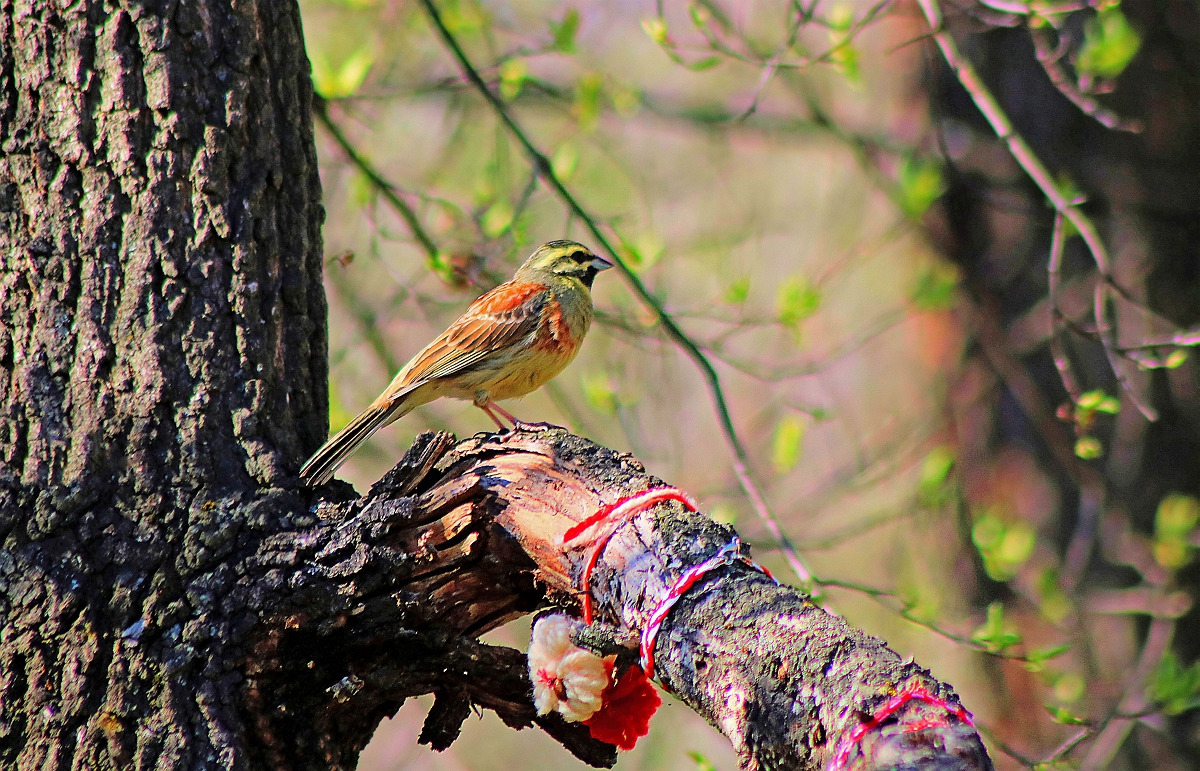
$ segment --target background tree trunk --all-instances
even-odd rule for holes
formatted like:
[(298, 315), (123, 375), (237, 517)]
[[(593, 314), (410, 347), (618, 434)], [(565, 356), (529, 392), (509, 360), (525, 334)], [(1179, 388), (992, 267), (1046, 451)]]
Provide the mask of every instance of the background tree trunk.
[[(1200, 494), (1200, 372), (1194, 355), (1180, 368), (1145, 372), (1125, 361), (1133, 386), (1160, 412), (1156, 423), (1145, 420), (1124, 393), (1094, 334), (1067, 332), (1064, 345), (1082, 389), (1101, 389), (1122, 399), (1124, 407), (1115, 419), (1100, 419), (1091, 431), (1104, 445), (1103, 457), (1090, 463), (1074, 457), (1072, 426), (1053, 417), (1069, 399), (1050, 352), (1047, 266), (1054, 212), (1012, 160), (940, 57), (932, 58), (931, 109), (947, 155), (949, 187), (942, 221), (934, 223), (944, 251), (963, 269), (964, 284), (974, 303), (975, 344), (963, 372), (964, 397), (955, 407), (964, 477), (978, 479), (994, 476), (1004, 453), (1014, 447), (1031, 454), (1061, 492), (1062, 513), (1046, 536), (1059, 544), (1061, 589), (1082, 607), (1092, 589), (1154, 584), (1114, 555), (1124, 533), (1154, 534), (1156, 508), (1168, 493)], [(1140, 134), (1113, 130), (1079, 109), (1055, 86), (1039, 63), (1034, 43), (1050, 30), (1030, 30), (1024, 21), (974, 4), (944, 5), (951, 29), (1020, 133), (1057, 178), (1071, 181), (1086, 197), (1085, 211), (1095, 220), (1112, 255), (1115, 283), (1162, 318), (1154, 321), (1123, 299), (1112, 310), (1125, 345), (1200, 323), (1200, 60), (1200, 18), (1195, 4), (1170, 0), (1126, 0), (1120, 7), (1141, 38), (1141, 47), (1110, 93), (1097, 97), (1104, 109), (1141, 126)], [(1079, 238), (1067, 243), (1060, 300), (1067, 315), (1090, 321), (1080, 302), (1097, 273)], [(1170, 751), (1194, 765), (1200, 761), (1200, 712), (1193, 710), (1171, 720)], [(1200, 649), (1200, 608), (1195, 607), (1174, 625), (1174, 645), (1183, 661), (1195, 660)], [(1119, 719), (1086, 758), (1085, 767), (1109, 764), (1134, 722)], [(1073, 77), (1070, 62), (1079, 49), (1090, 11), (1071, 16), (1061, 31), (1061, 66)], [(1107, 642), (1098, 628), (1082, 629), (1081, 666), (1094, 675)], [(980, 606), (1009, 597), (1005, 585), (987, 579), (980, 568), (976, 600)], [(1140, 742), (1130, 742), (1117, 767), (1141, 768), (1153, 764)], [(1194, 564), (1172, 576), (1173, 586), (1197, 597), (1200, 575)], [(981, 372), (997, 385), (997, 398), (978, 398)], [(1088, 686), (1088, 695), (1111, 701), (1121, 696)], [(1040, 705), (1013, 703), (1012, 714), (1029, 714)], [(997, 693), (1007, 690), (996, 670)], [(1141, 699), (1142, 682), (1131, 686)]]

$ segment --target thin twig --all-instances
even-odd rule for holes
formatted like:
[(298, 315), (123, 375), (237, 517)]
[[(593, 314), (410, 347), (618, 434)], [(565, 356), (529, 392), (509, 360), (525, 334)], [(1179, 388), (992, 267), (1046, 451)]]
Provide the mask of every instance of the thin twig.
[(1065, 389), (1072, 403), (1077, 405), (1083, 392), (1073, 373), (1070, 360), (1064, 345), (1064, 316), (1059, 305), (1059, 290), (1061, 275), (1061, 265), (1063, 260), (1066, 239), (1065, 235), (1064, 218), (1061, 212), (1056, 212), (1047, 267), (1048, 277), (1048, 294), (1051, 307), (1051, 322), (1050, 345), (1053, 360)]
[(566, 188), (554, 172), (549, 160), (535, 145), (509, 112), (506, 106), (485, 82), (454, 36), (445, 25), (433, 0), (422, 0), (422, 6), (445, 44), (457, 60), (464, 75), (491, 107), (500, 121), (522, 147), (533, 167), (546, 185), (552, 189), (573, 216), (579, 219), (604, 250), (611, 256), (631, 288), (645, 306), (653, 312), (669, 338), (695, 363), (704, 378), (726, 442), (733, 456), (735, 473), (753, 507), (781, 548), (789, 565), (803, 583), (810, 583), (813, 577), (768, 506), (761, 490), (749, 471), (749, 454), (736, 431), (717, 371), (694, 340), (685, 334), (633, 271), (622, 259), (596, 221)]
[(1084, 113), (1109, 129), (1131, 133), (1140, 133), (1144, 129), (1140, 120), (1123, 118), (1102, 105), (1090, 95), (1083, 92), (1078, 83), (1071, 78), (1064, 69), (1061, 62), (1063, 54), (1062, 46), (1053, 43), (1049, 29), (1047, 25), (1041, 28), (1031, 27), (1029, 31), (1034, 44), (1036, 58), (1057, 90)]
[(1148, 420), (1157, 420), (1158, 413), (1135, 393), (1124, 372), (1117, 348), (1114, 329), (1108, 318), (1109, 293), (1113, 283), (1111, 276), (1111, 260), (1095, 226), (1087, 215), (1079, 208), (1078, 201), (1069, 200), (1059, 188), (1048, 170), (1019, 133), (966, 57), (962, 56), (953, 38), (945, 28), (937, 0), (918, 0), (938, 46), (945, 60), (999, 139), (1004, 142), (1013, 157), (1055, 209), (1075, 227), (1087, 246), (1101, 276), (1096, 285), (1093, 306), (1098, 335), (1113, 373), (1134, 404)]
[(318, 120), (346, 155), (351, 162), (371, 183), (379, 191), (405, 222), (413, 236), (420, 244), (430, 260), (437, 258), (439, 250), (436, 244), (425, 230), (416, 213), (400, 195), (396, 187), (382, 176), (356, 149), (349, 141), (338, 125), (330, 116), (326, 100), (314, 93), (313, 102), (313, 111)]

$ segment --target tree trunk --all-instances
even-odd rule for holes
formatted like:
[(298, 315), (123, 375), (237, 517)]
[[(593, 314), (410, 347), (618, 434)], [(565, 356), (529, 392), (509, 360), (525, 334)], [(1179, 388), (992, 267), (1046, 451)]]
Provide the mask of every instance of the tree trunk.
[(210, 0), (124, 5), (17, 0), (0, 7), (0, 486), (0, 614), (0, 765), (25, 768), (207, 767), (243, 764), (240, 674), (229, 666), (241, 631), (221, 627), (215, 611), (230, 587), (224, 558), (240, 539), (255, 538), (278, 527), (282, 508), (265, 506), (327, 431), (326, 360), (319, 179), (309, 114), (312, 92), (296, 3)]
[[(0, 415), (0, 765), (19, 768), (351, 768), (379, 721), (413, 694), (437, 693), (422, 739), (440, 749), (452, 742), (471, 704), (493, 709), (513, 727), (537, 723), (588, 763), (610, 765), (616, 754), (581, 725), (534, 713), (524, 655), (473, 641), (483, 631), (549, 603), (576, 608), (584, 556), (558, 545), (559, 536), (605, 501), (657, 485), (636, 462), (559, 431), (483, 437), (452, 448), (452, 437), (427, 434), (367, 497), (333, 484), (318, 503), (293, 473), (326, 434), (325, 308), (321, 285), (321, 211), (310, 115), (312, 95), (295, 3), (194, 1), (153, 7), (9, 2), (0, 9)], [(952, 692), (928, 673), (748, 567), (732, 563), (704, 579), (667, 614), (655, 649), (661, 682), (731, 737), (747, 768), (883, 767), (899, 758), (939, 768), (989, 768), (986, 752)], [(732, 531), (668, 503), (633, 518), (604, 551), (591, 586), (603, 620), (626, 631), (643, 629), (686, 568), (728, 542)]]

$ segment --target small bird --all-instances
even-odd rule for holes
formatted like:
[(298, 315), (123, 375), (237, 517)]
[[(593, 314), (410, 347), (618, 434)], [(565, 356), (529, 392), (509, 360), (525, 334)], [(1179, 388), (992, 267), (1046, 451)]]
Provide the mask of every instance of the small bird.
[(444, 396), (473, 401), (502, 429), (506, 428), (497, 414), (518, 427), (521, 423), (494, 402), (530, 394), (561, 372), (575, 358), (594, 315), (590, 289), (597, 274), (613, 265), (577, 242), (554, 239), (536, 250), (509, 281), (480, 296), (447, 330), (417, 354), (401, 369), (384, 392), (346, 426), (324, 444), (305, 464), (299, 474), (311, 487), (325, 483), (345, 460), (375, 432), (423, 404)]

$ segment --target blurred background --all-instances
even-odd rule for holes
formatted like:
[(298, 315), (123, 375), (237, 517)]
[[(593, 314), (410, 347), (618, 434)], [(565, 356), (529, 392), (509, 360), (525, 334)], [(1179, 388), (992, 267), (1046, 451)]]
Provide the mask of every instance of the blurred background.
[[(598, 318), (578, 359), (547, 388), (505, 407), (527, 421), (550, 421), (640, 458), (651, 472), (694, 494), (714, 518), (733, 523), (777, 576), (797, 584), (738, 480), (714, 401), (694, 361), (663, 333), (660, 310), (676, 323), (718, 371), (733, 423), (769, 505), (813, 571), (820, 602), (953, 684), (981, 726), (998, 767), (1197, 768), (1200, 631), (1194, 614), (1200, 451), (1192, 326), (1200, 320), (1198, 22), (1191, 2), (1078, 3), (1034, 10), (1019, 1), (940, 6), (956, 39), (1068, 199), (1097, 222), (1110, 252), (1106, 273), (1000, 143), (932, 42), (923, 8), (912, 2), (570, 2), (437, 1), (445, 25), (573, 196), (660, 306), (651, 309), (616, 270), (600, 275), (594, 290)], [(333, 431), (371, 401), (406, 360), (546, 240), (566, 237), (599, 247), (557, 192), (537, 180), (519, 144), (461, 72), (421, 3), (396, 0), (301, 0), (307, 45), (319, 94), (317, 139), (325, 197)], [(415, 745), (428, 702), (417, 700), (382, 724), (360, 769), (583, 768), (540, 732), (510, 730), (486, 713), (444, 754)], [(648, 737), (618, 762), (618, 769), (736, 769), (727, 740), (669, 696)], [(340, 473), (362, 491), (389, 468), (421, 430), (443, 429), (465, 436), (492, 426), (471, 404), (444, 400), (421, 408), (376, 436)], [(491, 631), (485, 640), (525, 648), (528, 621)], [(1091, 299), (1098, 283), (1114, 287), (1099, 322)]]

